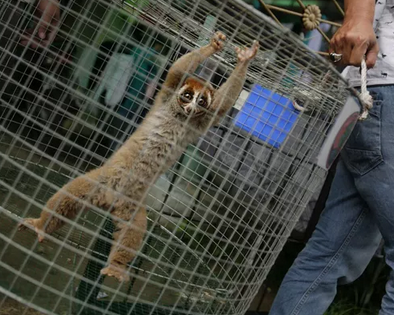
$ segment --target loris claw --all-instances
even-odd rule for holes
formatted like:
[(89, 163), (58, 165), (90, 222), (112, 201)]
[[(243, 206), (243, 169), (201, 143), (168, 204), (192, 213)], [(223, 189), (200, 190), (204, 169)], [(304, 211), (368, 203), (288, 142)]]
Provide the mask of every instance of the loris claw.
[(130, 277), (125, 267), (121, 265), (117, 265), (111, 264), (110, 266), (103, 268), (100, 272), (101, 275), (106, 276), (114, 277), (120, 282), (128, 282), (130, 279)]
[(44, 236), (45, 232), (41, 229), (38, 226), (39, 219), (27, 218), (22, 221), (22, 222), (18, 224), (18, 231), (22, 231), (28, 228), (34, 230), (36, 233), (38, 237), (38, 240), (40, 243), (44, 241)]

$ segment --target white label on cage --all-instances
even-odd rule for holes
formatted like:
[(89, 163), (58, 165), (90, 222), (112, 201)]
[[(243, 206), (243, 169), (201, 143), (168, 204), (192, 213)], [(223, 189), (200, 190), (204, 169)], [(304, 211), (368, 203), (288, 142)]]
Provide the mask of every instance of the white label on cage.
[(343, 109), (338, 116), (327, 137), (317, 158), (317, 165), (327, 170), (331, 167), (332, 164), (338, 156), (345, 144), (354, 128), (354, 127), (357, 122), (360, 115), (360, 107), (354, 98), (350, 96), (346, 102)]
[(100, 299), (102, 299), (108, 297), (108, 294), (102, 291), (100, 291), (97, 296), (98, 301)]
[(239, 96), (235, 104), (234, 103), (234, 108), (241, 110), (242, 107), (245, 103), (249, 95), (249, 92), (243, 89)]

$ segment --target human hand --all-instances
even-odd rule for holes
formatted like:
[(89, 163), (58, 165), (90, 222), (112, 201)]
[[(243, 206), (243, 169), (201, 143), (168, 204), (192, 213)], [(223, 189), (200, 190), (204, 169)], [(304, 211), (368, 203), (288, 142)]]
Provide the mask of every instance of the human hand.
[(342, 54), (341, 64), (344, 65), (360, 66), (362, 60), (366, 55), (366, 64), (368, 68), (372, 68), (376, 62), (379, 49), (375, 33), (374, 32), (372, 23), (369, 21), (360, 17), (351, 18), (345, 19), (344, 23), (334, 35), (330, 42), (330, 53)]
[(60, 17), (60, 6), (58, 0), (38, 0), (36, 5), (35, 12), (35, 16), (39, 19), (38, 23), (35, 28), (29, 29), (22, 35), (21, 45), (26, 45), (30, 44), (32, 48), (36, 48), (38, 46), (48, 46), (52, 42), (55, 37)]

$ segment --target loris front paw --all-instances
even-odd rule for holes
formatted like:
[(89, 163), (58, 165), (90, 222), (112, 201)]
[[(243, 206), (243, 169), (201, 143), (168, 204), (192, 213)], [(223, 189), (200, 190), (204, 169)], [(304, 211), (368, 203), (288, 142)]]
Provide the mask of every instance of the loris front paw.
[(44, 241), (44, 236), (45, 232), (39, 228), (39, 223), (40, 219), (26, 218), (18, 225), (18, 230), (21, 231), (22, 231), (28, 228), (30, 229), (34, 229), (34, 230), (37, 234), (39, 243)]
[(115, 277), (118, 281), (123, 282), (128, 282), (130, 279), (130, 277), (126, 269), (126, 266), (125, 266), (110, 264), (108, 267), (104, 268), (100, 271), (101, 274), (107, 276)]
[(226, 36), (221, 32), (219, 32), (219, 31), (215, 33), (211, 39), (210, 45), (216, 50), (214, 51), (221, 51), (224, 47), (224, 41), (226, 40)]
[(251, 48), (242, 49), (238, 47), (235, 50), (238, 56), (238, 61), (243, 62), (249, 61), (253, 59), (256, 55), (259, 49), (259, 42), (256, 40), (255, 39)]

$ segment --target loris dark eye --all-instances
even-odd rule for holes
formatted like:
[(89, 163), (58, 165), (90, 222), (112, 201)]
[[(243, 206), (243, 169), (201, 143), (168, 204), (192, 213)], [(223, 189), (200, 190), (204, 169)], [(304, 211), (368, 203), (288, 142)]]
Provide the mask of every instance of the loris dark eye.
[(198, 105), (202, 107), (205, 107), (207, 103), (205, 99), (201, 98), (198, 102)]
[(192, 98), (192, 94), (188, 92), (184, 93), (181, 95), (183, 99), (190, 101)]

